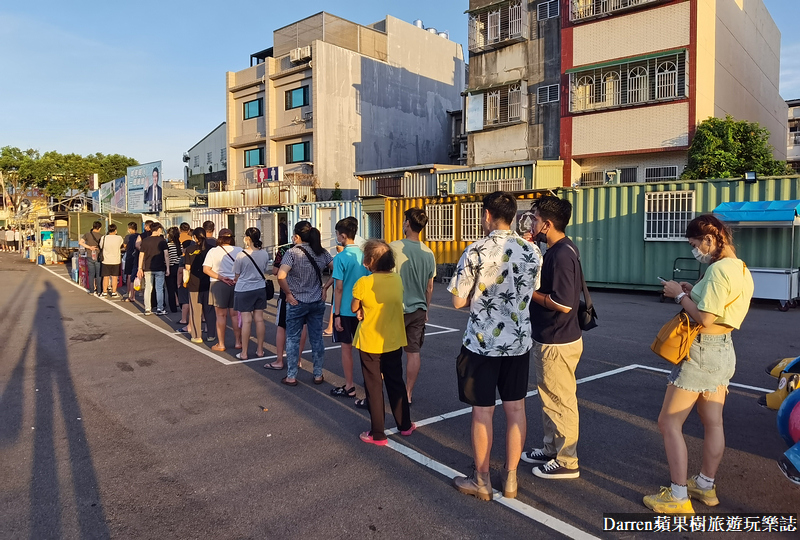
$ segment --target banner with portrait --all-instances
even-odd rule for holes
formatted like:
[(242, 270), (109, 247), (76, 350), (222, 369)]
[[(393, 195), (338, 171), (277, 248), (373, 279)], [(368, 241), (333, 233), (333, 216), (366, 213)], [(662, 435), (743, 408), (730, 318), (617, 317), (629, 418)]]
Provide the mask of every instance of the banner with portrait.
[(131, 213), (156, 213), (162, 211), (163, 206), (162, 183), (162, 161), (157, 161), (127, 168), (127, 211)]

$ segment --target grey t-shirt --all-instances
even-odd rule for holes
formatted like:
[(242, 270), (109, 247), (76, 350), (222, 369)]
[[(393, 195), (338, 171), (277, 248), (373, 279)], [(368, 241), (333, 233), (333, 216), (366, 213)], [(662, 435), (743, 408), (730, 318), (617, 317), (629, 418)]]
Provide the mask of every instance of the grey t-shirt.
[(247, 251), (258, 266), (258, 270), (253, 263), (243, 250), (237, 256), (233, 266), (233, 272), (239, 276), (234, 289), (237, 292), (243, 292), (256, 290), (267, 287), (262, 273), (266, 277), (270, 276), (267, 272), (269, 261), (269, 255), (265, 249)]

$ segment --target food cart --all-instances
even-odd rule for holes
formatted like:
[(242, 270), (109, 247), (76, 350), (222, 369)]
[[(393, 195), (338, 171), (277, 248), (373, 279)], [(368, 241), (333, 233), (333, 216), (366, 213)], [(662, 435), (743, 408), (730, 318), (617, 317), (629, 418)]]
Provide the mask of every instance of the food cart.
[[(779, 300), (779, 310), (784, 311), (797, 306), (797, 300), (800, 295), (800, 274), (795, 256), (795, 230), (800, 224), (800, 200), (784, 201), (730, 202), (719, 204), (712, 212), (733, 229), (790, 229), (790, 243), (785, 247), (789, 252), (789, 267), (770, 267), (748, 266), (753, 278), (755, 287), (754, 298)], [(753, 260), (754, 265), (758, 265), (758, 257)]]

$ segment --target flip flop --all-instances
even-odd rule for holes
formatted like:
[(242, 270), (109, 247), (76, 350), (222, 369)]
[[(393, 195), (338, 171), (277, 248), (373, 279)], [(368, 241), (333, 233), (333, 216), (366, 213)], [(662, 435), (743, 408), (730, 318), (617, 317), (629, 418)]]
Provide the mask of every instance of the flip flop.
[(314, 377), (313, 382), (315, 385), (319, 385), (324, 383), (324, 376), (320, 376), (319, 378), (315, 378)]
[(296, 380), (293, 382), (289, 382), (287, 377), (285, 377), (281, 379), (281, 383), (290, 386), (297, 386), (298, 384), (297, 380)]
[(242, 358), (241, 353), (237, 353), (235, 356), (237, 359), (242, 360), (246, 360), (248, 359), (247, 357), (243, 357)]
[(274, 362), (271, 362), (264, 365), (263, 368), (269, 370), (275, 370), (280, 371), (286, 369), (286, 368), (285, 364), (279, 367), (274, 366)]
[(217, 344), (213, 346), (212, 345), (211, 349), (218, 352), (222, 352), (226, 350), (226, 348), (225, 347), (220, 345), (221, 344)]
[(356, 408), (365, 409), (369, 410), (369, 406), (368, 403), (366, 399), (356, 399), (354, 404)]

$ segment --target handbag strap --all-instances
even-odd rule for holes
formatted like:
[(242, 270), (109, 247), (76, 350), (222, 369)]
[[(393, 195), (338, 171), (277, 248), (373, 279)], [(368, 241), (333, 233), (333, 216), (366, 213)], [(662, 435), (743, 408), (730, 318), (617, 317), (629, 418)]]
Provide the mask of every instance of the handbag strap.
[(227, 256), (235, 263), (235, 259), (231, 256), (230, 252), (227, 251), (224, 247), (225, 246), (220, 245), (220, 246)]
[(321, 271), (315, 260), (312, 256), (304, 247), (298, 245), (294, 247), (296, 247), (303, 251), (308, 259), (311, 263), (314, 269), (319, 281), (320, 287), (322, 284), (322, 280)]
[(579, 264), (579, 268), (581, 277), (582, 290), (587, 310), (592, 310), (593, 305), (584, 276), (581, 263), (580, 256), (574, 248), (569, 244), (565, 244), (576, 256)]
[(264, 280), (268, 279), (266, 278), (264, 274), (258, 266), (256, 262), (247, 252), (243, 250), (242, 252), (247, 256), (256, 268), (259, 273)]

